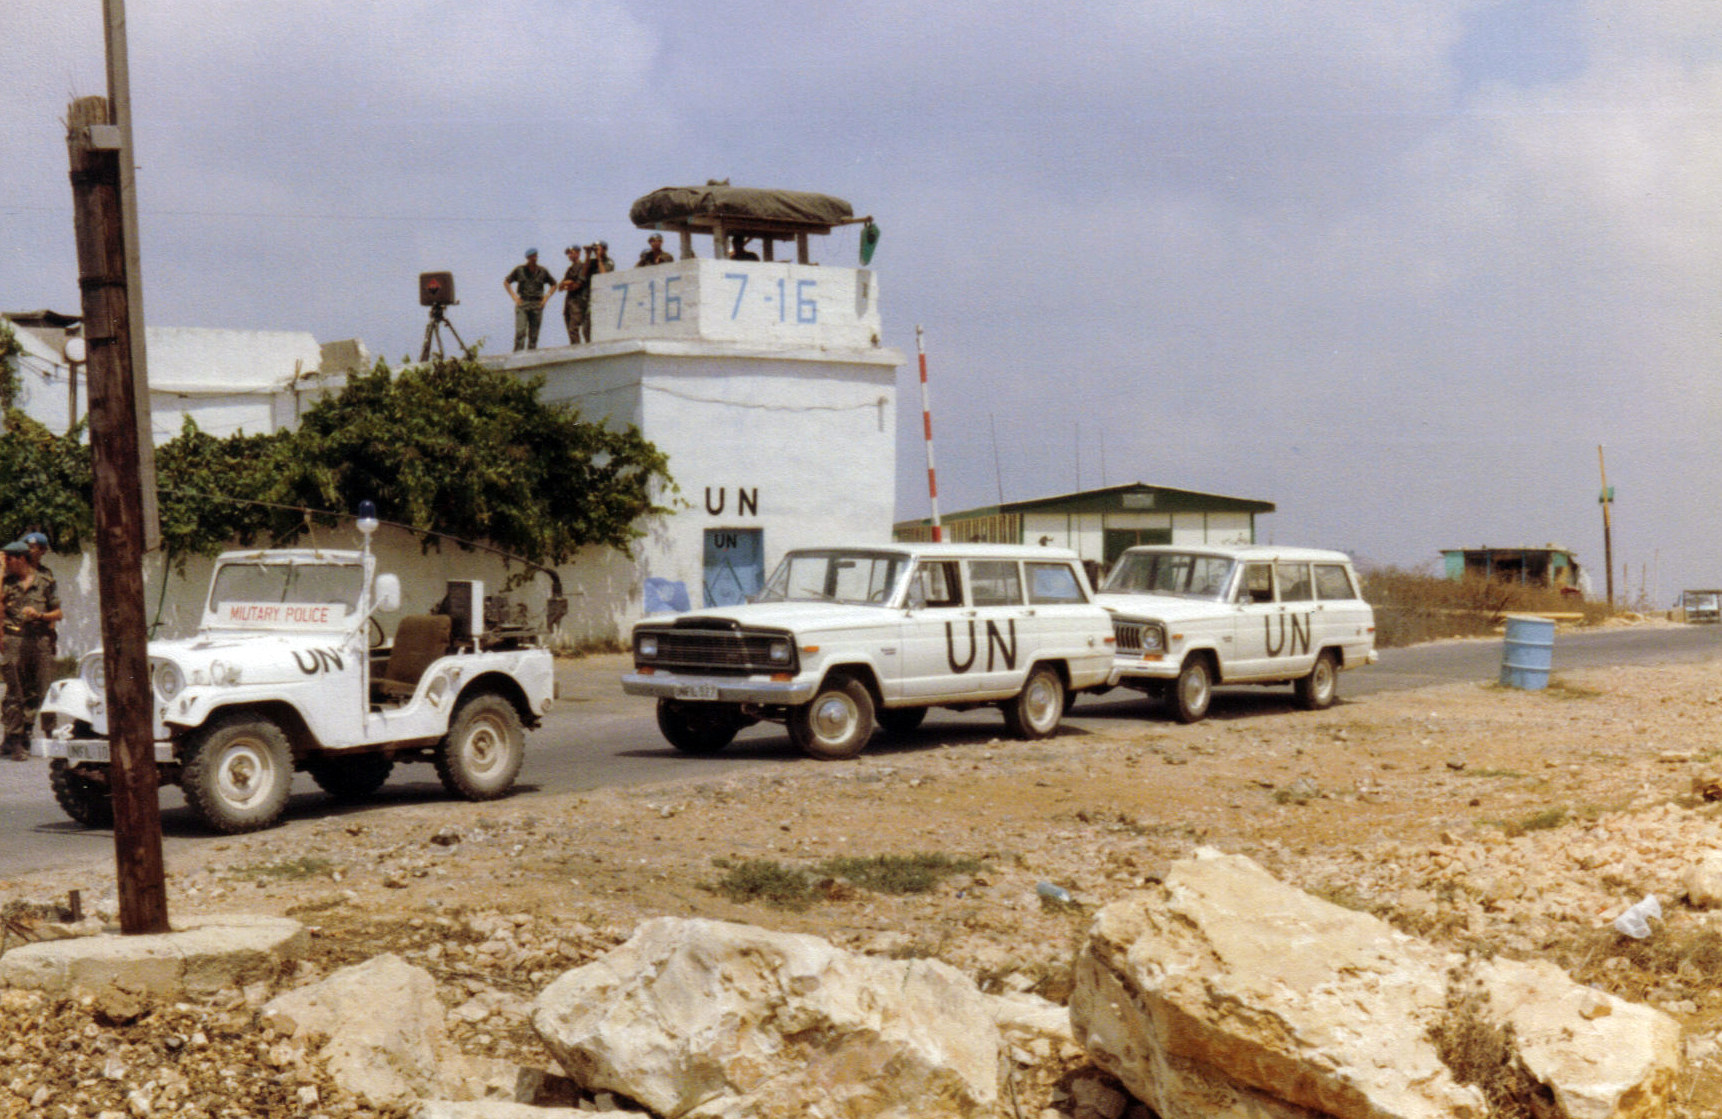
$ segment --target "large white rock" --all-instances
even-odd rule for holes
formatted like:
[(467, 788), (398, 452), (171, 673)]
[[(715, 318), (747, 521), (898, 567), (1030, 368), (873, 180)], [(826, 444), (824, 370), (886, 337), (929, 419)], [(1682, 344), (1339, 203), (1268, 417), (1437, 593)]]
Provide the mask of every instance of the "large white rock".
[(400, 1107), (422, 1098), (449, 1095), (447, 1074), (463, 1064), (447, 1043), (445, 1014), (430, 973), (390, 953), (337, 971), (320, 982), (285, 993), (264, 1005), (260, 1013), (261, 1024), (296, 1037), (325, 1039), (318, 1053), (333, 1081), (373, 1107)]
[[(1306, 1119), (1313, 1115), (1355, 1119), (1481, 1119), (1487, 1109), (1478, 1089), (1457, 1083), (1430, 1041), (1430, 1031), (1463, 1003), (1495, 1026), (1511, 1025), (1519, 1063), (1547, 1087), (1567, 1119), (1637, 1119), (1666, 1113), (1678, 1071), (1678, 1027), (1665, 1015), (1575, 985), (1557, 967), (1497, 961), (1474, 964), (1398, 932), (1376, 918), (1339, 907), (1284, 885), (1245, 857), (1206, 855), (1174, 865), (1163, 887), (1102, 909), (1078, 958), (1071, 1008), (1073, 1031), (1095, 1060), (1165, 1119)], [(1459, 998), (1473, 981), (1489, 997), (1465, 1003)]]
[(533, 1017), (535, 1029), (570, 1076), (588, 1089), (619, 1092), (667, 1119), (869, 1119), (991, 1118), (998, 1096), (1001, 1038), (984, 999), (969, 978), (938, 961), (881, 959), (847, 953), (818, 938), (714, 921), (661, 918), (643, 923), (630, 940), (593, 963), (566, 973), (539, 995)]
[(1519, 1058), (1529, 1073), (1551, 1089), (1562, 1114), (1570, 1119), (1647, 1119), (1672, 1113), (1681, 1056), (1679, 1025), (1665, 1013), (1573, 983), (1562, 970), (1547, 961), (1523, 962), (1498, 959), (1480, 965), (1477, 977), (1488, 995), (1491, 1018), (1511, 1024)]

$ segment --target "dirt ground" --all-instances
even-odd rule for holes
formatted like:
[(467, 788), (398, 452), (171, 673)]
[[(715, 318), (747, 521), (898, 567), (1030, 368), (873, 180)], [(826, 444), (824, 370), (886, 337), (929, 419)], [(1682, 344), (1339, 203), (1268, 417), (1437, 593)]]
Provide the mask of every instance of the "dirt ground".
[[(1284, 880), (1459, 950), (1553, 959), (1580, 980), (1668, 1011), (1686, 1030), (1685, 1115), (1722, 1113), (1722, 923), (1682, 902), (1682, 875), (1703, 850), (1722, 848), (1722, 808), (1703, 793), (1722, 790), (1722, 661), (1693, 665), (1569, 672), (1538, 693), (1472, 683), (1346, 700), (1326, 712), (1300, 712), (1283, 689), (1219, 705), (1208, 722), (1182, 727), (1146, 702), (1039, 743), (1001, 739), (1002, 724), (979, 712), (963, 733), (927, 729), (839, 764), (784, 757), (738, 776), (702, 777), (699, 759), (688, 758), (686, 779), (661, 785), (476, 804), (441, 802), (293, 821), (269, 832), (203, 844), (169, 860), (170, 913), (290, 913), (315, 928), (316, 958), (274, 986), (291, 986), (384, 951), (395, 951), (437, 974), (461, 1049), (549, 1067), (519, 1009), (471, 1010), (478, 996), (528, 998), (562, 971), (597, 956), (650, 915), (704, 916), (817, 934), (845, 947), (883, 954), (940, 956), (988, 988), (1067, 998), (1071, 959), (1093, 909), (1149, 882), (1201, 844), (1253, 857)], [(179, 1115), (374, 1114), (340, 1098), (304, 1057), (253, 1029), (249, 1018), (266, 989), (122, 1019), (95, 1005), (0, 997), (0, 1116), (138, 1114), (128, 1092)], [(1092, 1074), (1080, 1052), (1047, 1048), (1017, 1053), (1012, 1112), (1076, 1114), (1072, 1081)], [(944, 855), (960, 865), (925, 893), (880, 893), (833, 871), (834, 857)], [(59, 901), (71, 887), (111, 904), (111, 866), (0, 881), (0, 900), (18, 912)], [(1658, 896), (1666, 917), (1643, 942), (1613, 933), (1608, 922), (1645, 893)], [(795, 908), (747, 893), (784, 880), (811, 887)], [(1069, 891), (1072, 904), (1048, 905), (1036, 891), (1045, 882)], [(191, 1051), (207, 1056), (208, 1076), (148, 1070), (189, 1067)]]

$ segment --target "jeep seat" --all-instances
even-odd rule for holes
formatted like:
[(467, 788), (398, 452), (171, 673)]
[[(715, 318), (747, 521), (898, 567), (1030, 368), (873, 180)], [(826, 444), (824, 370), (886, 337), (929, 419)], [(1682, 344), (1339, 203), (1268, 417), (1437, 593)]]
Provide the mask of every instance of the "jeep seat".
[(378, 698), (402, 700), (412, 696), (426, 667), (446, 654), (452, 629), (452, 618), (448, 615), (409, 615), (400, 620), (383, 672), (373, 680), (373, 692)]

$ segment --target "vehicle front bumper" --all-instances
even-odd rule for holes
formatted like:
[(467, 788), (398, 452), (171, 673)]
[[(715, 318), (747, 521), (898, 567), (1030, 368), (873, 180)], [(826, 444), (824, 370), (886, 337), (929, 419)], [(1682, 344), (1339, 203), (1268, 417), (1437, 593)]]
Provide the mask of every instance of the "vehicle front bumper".
[[(83, 763), (107, 764), (111, 759), (110, 741), (105, 738), (79, 738), (51, 736), (32, 738), (30, 745), (31, 756), (50, 759), (64, 759), (74, 764)], [(155, 761), (159, 763), (172, 763), (175, 759), (173, 745), (171, 741), (155, 741), (154, 745)]]
[(781, 681), (761, 676), (742, 677), (670, 673), (657, 671), (650, 673), (628, 673), (621, 678), (625, 694), (701, 702), (743, 703), (795, 706), (809, 702), (817, 688), (818, 680), (806, 678)]
[(1118, 655), (1114, 661), (1112, 671), (1112, 683), (1117, 684), (1120, 680), (1128, 678), (1147, 678), (1171, 680), (1178, 676), (1181, 662), (1166, 655), (1145, 658), (1137, 655)]

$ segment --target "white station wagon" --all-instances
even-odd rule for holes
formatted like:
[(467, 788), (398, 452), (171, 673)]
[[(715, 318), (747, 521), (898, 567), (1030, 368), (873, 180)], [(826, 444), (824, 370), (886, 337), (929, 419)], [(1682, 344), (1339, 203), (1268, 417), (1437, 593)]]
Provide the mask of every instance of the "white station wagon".
[(656, 697), (658, 726), (670, 744), (687, 753), (709, 753), (722, 749), (745, 727), (762, 720), (783, 721), (800, 750), (820, 759), (851, 758), (865, 747), (877, 724), (892, 734), (914, 730), (931, 707), (968, 708), (997, 705), (1014, 735), (1034, 740), (1056, 732), (1071, 692), (1107, 685), (1113, 665), (1111, 616), (1092, 602), (1089, 585), (1074, 552), (1017, 545), (900, 544), (799, 550), (787, 554), (754, 602), (636, 623), (631, 637), (636, 670), (622, 678), (625, 693)]
[(1298, 702), (1307, 709), (1325, 709), (1335, 700), (1338, 672), (1376, 662), (1373, 610), (1362, 597), (1357, 577), (1347, 556), (1337, 551), (1268, 546), (1155, 546), (1129, 548), (1119, 559), (1096, 600), (1113, 613), (1118, 684), (1170, 699), (1178, 720), (1195, 723), (1207, 714), (1214, 684), (1294, 684)]

